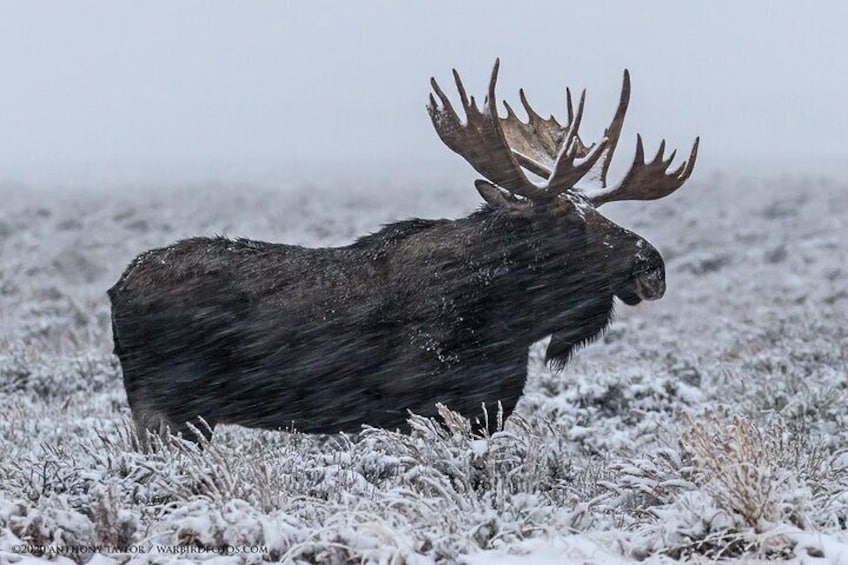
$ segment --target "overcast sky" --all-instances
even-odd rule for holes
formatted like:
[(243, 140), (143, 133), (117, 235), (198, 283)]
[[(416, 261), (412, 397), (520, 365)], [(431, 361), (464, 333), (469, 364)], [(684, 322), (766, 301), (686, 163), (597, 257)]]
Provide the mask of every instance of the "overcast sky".
[(848, 163), (848, 3), (838, 0), (819, 2), (730, 1), (722, 2), (524, 2), (382, 1), (294, 2), (108, 1), (98, 2), (0, 2), (0, 179), (25, 181), (88, 176), (158, 178), (172, 174), (202, 180), (287, 171), (309, 174), (353, 165), (365, 171), (385, 163), (387, 170), (464, 166), (459, 158), (441, 145), (424, 110), (432, 74), (450, 87), (450, 68), (458, 67), (470, 91), (482, 93), (495, 56), (502, 57), (499, 97), (515, 100), (522, 85), (541, 114), (563, 113), (564, 86), (589, 89), (583, 139), (598, 137), (614, 111), (624, 67), (631, 69), (633, 93), (618, 162), (629, 161), (637, 130), (654, 147), (663, 136), (686, 151), (694, 136), (702, 136), (702, 155), (697, 173), (773, 167), (776, 172), (815, 172)]

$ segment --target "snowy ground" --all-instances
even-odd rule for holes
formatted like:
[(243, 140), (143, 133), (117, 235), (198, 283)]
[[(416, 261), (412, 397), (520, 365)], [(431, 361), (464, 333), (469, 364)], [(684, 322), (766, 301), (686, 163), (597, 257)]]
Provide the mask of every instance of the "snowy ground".
[(136, 253), (189, 235), (221, 233), (311, 245), (341, 245), (393, 218), (461, 216), (479, 204), (470, 180), (429, 183), (352, 182), (281, 189), (196, 187), (151, 191), (138, 188), (45, 192), (7, 184), (0, 191), (0, 562), (30, 562), (37, 557), (95, 563), (169, 561), (180, 551), (184, 560), (423, 563), (440, 562), (490, 563), (765, 558), (848, 564), (848, 182), (809, 178), (753, 180), (715, 176), (690, 183), (676, 195), (660, 202), (611, 204), (603, 211), (654, 242), (666, 258), (669, 290), (660, 302), (618, 308), (618, 318), (604, 339), (579, 353), (561, 374), (553, 374), (540, 363), (541, 345), (531, 351), (531, 378), (517, 414), (492, 438), (471, 437), (461, 422), (445, 411), (446, 428), (417, 418), (411, 436), (370, 429), (355, 437), (314, 437), (222, 427), (203, 454), (177, 443), (145, 455), (131, 448), (129, 412), (111, 342), (105, 292)]

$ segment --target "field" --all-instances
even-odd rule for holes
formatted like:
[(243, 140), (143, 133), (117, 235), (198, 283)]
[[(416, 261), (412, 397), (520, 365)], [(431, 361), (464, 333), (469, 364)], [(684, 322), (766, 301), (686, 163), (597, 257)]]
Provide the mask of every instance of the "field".
[(529, 563), (768, 559), (848, 564), (848, 182), (824, 178), (747, 178), (716, 175), (693, 180), (676, 195), (658, 202), (613, 204), (602, 209), (612, 218), (649, 239), (666, 258), (668, 290), (663, 300), (630, 308), (620, 304), (611, 329), (557, 374), (542, 364), (543, 343), (530, 351), (531, 378), (515, 415), (492, 437), (477, 437), (447, 406), (438, 422), (413, 416), (411, 435), (370, 428), (355, 436), (312, 436), (221, 427), (204, 451), (174, 441), (147, 455), (135, 449), (118, 361), (112, 356), (107, 289), (137, 253), (191, 235), (220, 233), (314, 246), (344, 244), (390, 220), (411, 217), (460, 217), (480, 204), (469, 179), (395, 183), (377, 180), (300, 183), (285, 187), (189, 186), (150, 190), (140, 186), (50, 191), (6, 184), (0, 190), (0, 562), (160, 563), (175, 559), (244, 562)]

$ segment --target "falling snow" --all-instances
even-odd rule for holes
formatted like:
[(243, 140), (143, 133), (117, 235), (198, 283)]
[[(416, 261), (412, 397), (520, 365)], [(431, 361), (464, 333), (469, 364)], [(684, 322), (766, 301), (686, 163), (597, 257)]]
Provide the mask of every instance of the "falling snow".
[[(474, 435), (469, 424), (446, 407), (436, 421), (411, 415), (411, 434), (367, 428), (357, 435), (313, 436), (222, 427), (202, 452), (185, 443), (166, 444), (148, 455), (135, 450), (119, 367), (112, 354), (107, 289), (136, 254), (190, 235), (224, 233), (311, 246), (344, 244), (390, 220), (405, 217), (460, 217), (480, 204), (470, 181), (448, 181), (435, 189), (410, 183), (391, 191), (337, 185), (271, 190), (137, 189), (41, 194), (3, 185), (0, 218), (0, 562), (143, 563), (175, 559), (243, 563), (290, 559), (294, 562), (492, 563), (627, 562), (634, 560), (775, 558), (848, 563), (848, 235), (848, 186), (844, 182), (798, 178), (777, 181), (723, 178), (691, 182), (672, 198), (657, 202), (614, 204), (603, 212), (654, 243), (666, 260), (668, 290), (661, 300), (631, 308), (618, 303), (616, 320), (601, 339), (581, 351), (560, 373), (544, 367), (544, 342), (529, 351), (530, 380), (515, 415), (492, 437)], [(100, 546), (99, 553), (55, 554), (57, 547)], [(244, 552), (220, 555), (225, 544)]]

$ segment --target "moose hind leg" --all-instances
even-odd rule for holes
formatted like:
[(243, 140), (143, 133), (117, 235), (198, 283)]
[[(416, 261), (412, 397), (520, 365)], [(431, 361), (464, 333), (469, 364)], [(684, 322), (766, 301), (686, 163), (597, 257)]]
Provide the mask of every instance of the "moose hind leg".
[(150, 402), (136, 400), (130, 402), (132, 410), (135, 432), (142, 450), (149, 451), (153, 448), (153, 437), (157, 436), (166, 442), (170, 437), (178, 437), (195, 443), (202, 447), (206, 443), (211, 441), (216, 423), (199, 417), (189, 419), (177, 417), (167, 414), (156, 408)]

